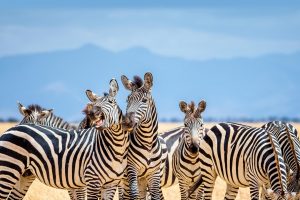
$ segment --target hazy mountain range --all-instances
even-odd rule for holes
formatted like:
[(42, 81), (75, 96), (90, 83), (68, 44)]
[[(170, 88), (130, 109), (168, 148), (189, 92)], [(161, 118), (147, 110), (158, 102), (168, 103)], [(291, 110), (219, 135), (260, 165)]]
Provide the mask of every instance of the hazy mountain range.
[(124, 89), (119, 77), (124, 74), (131, 78), (136, 74), (143, 77), (145, 72), (152, 71), (154, 79), (153, 95), (156, 101), (160, 119), (182, 118), (183, 114), (179, 112), (178, 104), (179, 100), (194, 101), (198, 102), (202, 99), (207, 100), (207, 109), (203, 115), (204, 119), (210, 117), (221, 119), (229, 117), (238, 118), (242, 117), (251, 118), (261, 118), (275, 116), (300, 117), (300, 78), (300, 52), (289, 54), (268, 55), (252, 58), (235, 58), (223, 60), (217, 60), (195, 61), (172, 57), (166, 57), (152, 53), (146, 49), (138, 47), (118, 52), (112, 52), (93, 45), (88, 44), (78, 49), (52, 52), (12, 56), (0, 58), (0, 81), (1, 85), (0, 102), (0, 118), (15, 117), (20, 118), (16, 104), (17, 100), (26, 105), (33, 103), (37, 103), (47, 108), (54, 108), (56, 114), (68, 120), (80, 120), (82, 116), (81, 112), (84, 106), (88, 101), (85, 95), (85, 90), (90, 89), (99, 94), (108, 91), (108, 83), (111, 77), (117, 78), (120, 88), (118, 96), (118, 101), (124, 111), (126, 98), (129, 92)]

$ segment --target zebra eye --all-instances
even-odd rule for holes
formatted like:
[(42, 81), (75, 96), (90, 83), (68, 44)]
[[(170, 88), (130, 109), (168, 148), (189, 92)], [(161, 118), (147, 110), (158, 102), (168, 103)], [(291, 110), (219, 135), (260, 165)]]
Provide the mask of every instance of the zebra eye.
[(146, 103), (147, 101), (147, 99), (145, 98), (141, 100), (143, 101), (141, 102)]

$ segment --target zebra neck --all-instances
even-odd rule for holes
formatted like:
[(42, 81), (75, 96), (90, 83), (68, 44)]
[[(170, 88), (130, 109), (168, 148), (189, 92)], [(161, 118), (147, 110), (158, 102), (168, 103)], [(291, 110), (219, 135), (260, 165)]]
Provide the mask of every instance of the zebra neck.
[(155, 145), (158, 141), (158, 123), (154, 121), (148, 121), (150, 122), (141, 124), (134, 129), (131, 139), (137, 141), (137, 142), (141, 148), (151, 150)]
[(123, 159), (124, 155), (127, 150), (128, 144), (127, 146), (128, 140), (128, 132), (123, 130), (121, 125), (113, 125), (112, 127), (99, 131), (98, 130), (97, 140), (96, 151), (100, 151), (99, 150), (104, 148), (110, 151), (114, 156), (119, 158), (121, 160)]
[(192, 144), (191, 139), (188, 138), (184, 136), (185, 137), (183, 137), (181, 142), (182, 142), (181, 148), (182, 154), (186, 155), (191, 158), (198, 158), (199, 152), (197, 151), (196, 153), (192, 151), (191, 146)]
[(139, 123), (137, 127), (134, 130), (132, 134), (132, 139), (136, 141), (140, 144), (141, 148), (148, 149), (149, 151), (155, 146), (158, 141), (158, 123), (156, 109), (154, 103), (153, 103), (147, 114), (148, 115), (147, 119), (145, 119)]

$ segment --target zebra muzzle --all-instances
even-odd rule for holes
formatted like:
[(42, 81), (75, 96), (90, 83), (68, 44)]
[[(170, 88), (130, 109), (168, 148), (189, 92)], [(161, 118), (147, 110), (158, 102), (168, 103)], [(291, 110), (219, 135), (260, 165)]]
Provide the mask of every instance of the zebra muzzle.
[(125, 117), (124, 118), (123, 128), (130, 130), (133, 129), (134, 125), (135, 127), (134, 114), (132, 111), (131, 113), (127, 113)]
[(190, 146), (189, 148), (192, 153), (195, 154), (199, 152), (199, 145), (195, 142), (193, 142)]

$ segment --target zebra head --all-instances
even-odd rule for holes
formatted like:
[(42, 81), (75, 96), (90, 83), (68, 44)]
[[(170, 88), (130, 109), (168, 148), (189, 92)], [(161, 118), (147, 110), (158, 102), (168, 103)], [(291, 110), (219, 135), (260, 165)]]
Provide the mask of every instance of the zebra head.
[(90, 90), (86, 90), (86, 94), (89, 99), (91, 102), (87, 104), (86, 108), (84, 112), (89, 120), (90, 126), (94, 126), (98, 129), (102, 129), (109, 128), (114, 125), (117, 125), (122, 122), (119, 120), (121, 120), (120, 116), (122, 116), (121, 110), (118, 105), (115, 98), (117, 93), (119, 89), (117, 81), (115, 79), (111, 79), (110, 84), (110, 88), (109, 93), (104, 93), (104, 95), (100, 96), (94, 93)]
[(135, 125), (140, 123), (143, 122), (151, 121), (153, 117), (154, 114), (157, 118), (156, 113), (157, 112), (152, 112), (155, 108), (155, 104), (151, 94), (151, 89), (153, 85), (153, 77), (151, 73), (147, 72), (144, 76), (144, 82), (139, 76), (135, 76), (133, 81), (129, 80), (124, 74), (121, 78), (123, 84), (126, 89), (131, 91), (131, 94), (128, 96), (127, 101), (127, 106), (126, 110), (125, 123), (128, 125), (129, 129), (134, 127)]
[(187, 138), (189, 142), (189, 147), (191, 151), (191, 152), (196, 153), (199, 151), (199, 147), (200, 141), (202, 138), (204, 134), (203, 120), (201, 114), (205, 110), (206, 106), (206, 102), (202, 100), (202, 101), (199, 102), (198, 107), (199, 108), (195, 108), (195, 103), (191, 101), (190, 105), (183, 101), (180, 101), (179, 105), (180, 109), (185, 115), (184, 121), (185, 131), (184, 131)]
[(33, 104), (28, 106), (28, 108), (27, 108), (20, 103), (20, 102), (16, 103), (18, 104), (19, 112), (23, 115), (23, 119), (21, 120), (20, 124), (30, 123), (42, 125), (47, 125), (47, 118), (51, 116), (52, 114), (53, 109), (45, 109), (38, 105)]

